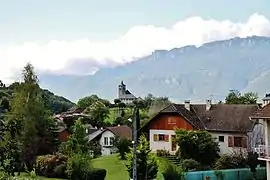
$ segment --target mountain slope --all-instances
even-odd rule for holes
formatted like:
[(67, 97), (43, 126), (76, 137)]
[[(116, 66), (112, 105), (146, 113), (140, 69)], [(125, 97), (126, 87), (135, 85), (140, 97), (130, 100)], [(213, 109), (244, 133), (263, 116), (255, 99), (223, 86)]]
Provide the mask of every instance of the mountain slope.
[(261, 96), (270, 89), (270, 84), (267, 83), (270, 75), (270, 37), (258, 37), (254, 36), (245, 38), (235, 38), (228, 40), (207, 43), (199, 47), (189, 46), (168, 50), (157, 50), (150, 55), (128, 64), (114, 68), (106, 68), (99, 71), (94, 75), (77, 77), (73, 76), (60, 76), (44, 74), (40, 77), (43, 86), (50, 89), (54, 92), (74, 100), (86, 95), (94, 93), (112, 100), (116, 97), (117, 87), (121, 80), (124, 80), (128, 87), (136, 96), (144, 96), (151, 93), (157, 96), (167, 96), (174, 100), (179, 101), (187, 99), (198, 102), (204, 102), (206, 98), (212, 97), (215, 100), (223, 100), (230, 89), (237, 89), (241, 91), (252, 91), (259, 92)]

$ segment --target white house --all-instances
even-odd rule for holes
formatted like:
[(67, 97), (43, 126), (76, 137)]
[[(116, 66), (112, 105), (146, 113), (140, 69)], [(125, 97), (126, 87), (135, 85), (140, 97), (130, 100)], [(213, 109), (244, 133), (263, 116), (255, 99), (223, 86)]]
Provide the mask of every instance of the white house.
[(108, 127), (104, 129), (100, 129), (100, 130), (88, 135), (88, 141), (94, 141), (94, 140), (98, 141), (101, 146), (101, 152), (102, 156), (111, 155), (109, 154), (115, 153), (116, 150), (113, 144), (115, 137), (117, 136), (121, 138), (131, 139), (132, 133), (132, 132), (131, 128), (125, 125), (122, 126)]
[(270, 180), (270, 95), (268, 94), (267, 93), (265, 97), (263, 100), (263, 107), (254, 113), (250, 118), (251, 121), (255, 121), (259, 124), (263, 125), (264, 129), (264, 134), (265, 136), (263, 141), (261, 141), (261, 144), (255, 146), (254, 150), (259, 154), (259, 160), (266, 161), (267, 175), (267, 180)]
[(205, 104), (190, 104), (189, 100), (182, 104), (172, 104), (162, 110), (145, 125), (141, 130), (144, 133), (148, 136), (150, 143), (150, 147), (154, 152), (163, 149), (168, 150), (172, 155), (176, 152), (178, 147), (173, 140), (175, 136), (175, 129), (196, 130), (205, 130), (210, 132), (214, 138), (215, 136), (219, 144), (221, 153), (229, 153), (238, 150), (243, 150), (247, 149), (249, 144), (248, 135), (253, 129), (255, 123), (249, 120), (249, 116), (253, 114), (259, 107), (256, 105), (244, 105), (218, 104), (211, 104), (211, 100), (207, 100)]

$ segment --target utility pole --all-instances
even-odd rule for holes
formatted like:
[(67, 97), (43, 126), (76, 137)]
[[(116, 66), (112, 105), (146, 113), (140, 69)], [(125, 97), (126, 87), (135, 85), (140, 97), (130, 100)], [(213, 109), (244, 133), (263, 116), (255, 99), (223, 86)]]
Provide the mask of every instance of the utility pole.
[(133, 127), (133, 179), (131, 180), (137, 180), (137, 127), (138, 129), (137, 125), (137, 121), (139, 120), (139, 110), (136, 106), (134, 109)]

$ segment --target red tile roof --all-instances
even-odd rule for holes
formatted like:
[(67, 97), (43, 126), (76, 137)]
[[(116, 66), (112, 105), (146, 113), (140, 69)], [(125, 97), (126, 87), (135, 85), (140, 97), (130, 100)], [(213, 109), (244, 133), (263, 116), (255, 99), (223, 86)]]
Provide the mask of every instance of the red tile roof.
[(105, 128), (110, 131), (116, 135), (117, 136), (128, 139), (131, 139), (132, 135), (132, 131), (131, 128), (126, 125), (122, 125), (122, 126), (109, 127)]
[(253, 119), (258, 119), (262, 118), (263, 119), (270, 118), (270, 104), (268, 104), (262, 108), (258, 110), (253, 114), (252, 115), (250, 118)]

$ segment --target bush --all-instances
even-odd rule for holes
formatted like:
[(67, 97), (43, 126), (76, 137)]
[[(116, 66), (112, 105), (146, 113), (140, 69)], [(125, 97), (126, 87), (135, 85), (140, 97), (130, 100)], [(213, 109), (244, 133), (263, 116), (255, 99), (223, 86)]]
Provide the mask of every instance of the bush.
[(126, 139), (127, 138), (116, 137), (114, 142), (116, 149), (117, 147), (117, 151), (119, 154), (121, 159), (124, 160), (126, 159), (126, 154), (130, 152), (130, 148), (132, 144), (130, 140)]
[(64, 155), (59, 153), (54, 155), (49, 155), (41, 156), (37, 157), (36, 164), (36, 173), (39, 175), (49, 177), (60, 178), (64, 178), (66, 177), (66, 173), (65, 173), (67, 166), (67, 162), (68, 158)]
[(104, 180), (106, 176), (106, 170), (102, 169), (93, 169), (91, 166), (91, 157), (87, 155), (81, 154), (75, 154), (71, 156), (68, 161), (67, 172), (68, 179), (73, 180), (80, 180), (84, 179), (91, 180)]
[(181, 164), (182, 169), (186, 172), (189, 171), (195, 171), (201, 169), (201, 167), (200, 163), (195, 160), (191, 159), (186, 159), (182, 161)]
[(170, 155), (169, 151), (164, 149), (165, 150), (157, 150), (156, 155), (159, 157), (165, 157)]
[(247, 162), (245, 154), (241, 153), (230, 153), (232, 154), (227, 154), (221, 155), (221, 157), (216, 161), (215, 165), (215, 169), (219, 170), (220, 169), (229, 169), (242, 168), (246, 168), (247, 166)]
[(169, 162), (167, 162), (164, 166), (164, 170), (163, 168), (162, 173), (163, 175), (165, 180), (182, 180), (183, 178), (183, 173), (181, 168), (176, 166)]

